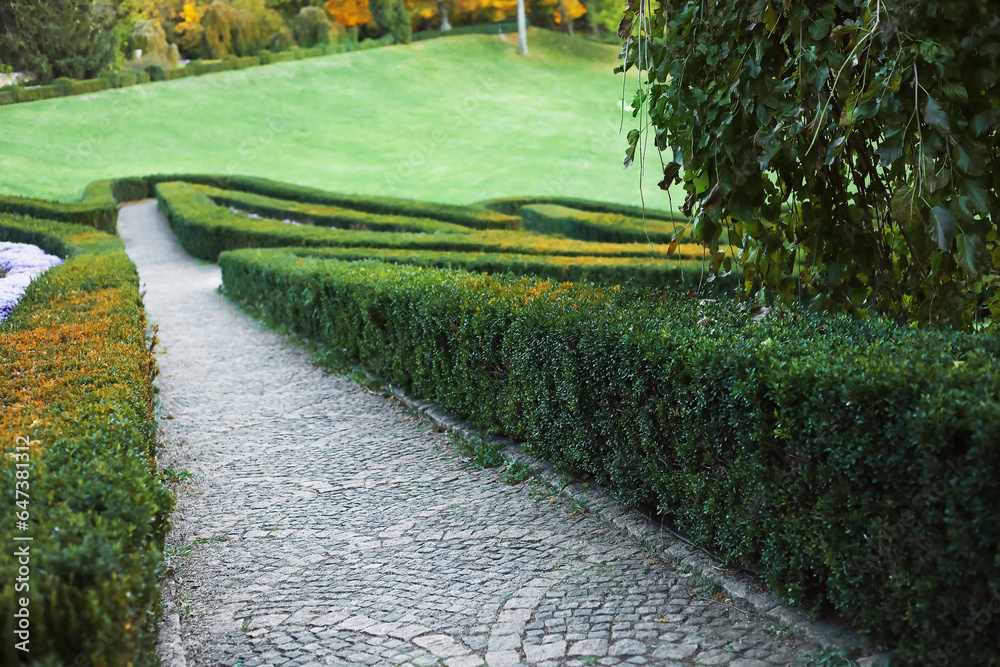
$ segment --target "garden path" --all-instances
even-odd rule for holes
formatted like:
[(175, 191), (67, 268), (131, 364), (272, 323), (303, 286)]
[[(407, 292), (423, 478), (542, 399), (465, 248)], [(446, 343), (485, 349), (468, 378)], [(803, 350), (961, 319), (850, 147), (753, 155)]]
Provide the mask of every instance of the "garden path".
[(817, 647), (770, 631), (770, 624), (696, 591), (693, 579), (658, 561), (617, 527), (587, 513), (574, 516), (538, 482), (506, 486), (496, 471), (473, 469), (426, 420), (414, 418), (398, 404), (313, 365), (307, 355), (238, 310), (221, 295), (219, 267), (194, 260), (181, 249), (153, 201), (123, 207), (118, 228), (146, 289), (145, 305), (160, 334), (161, 466), (189, 471), (193, 477), (178, 484), (174, 527), (168, 539), (162, 653), (164, 665), (423, 665), (470, 666), (627, 664), (752, 666), (796, 664)]

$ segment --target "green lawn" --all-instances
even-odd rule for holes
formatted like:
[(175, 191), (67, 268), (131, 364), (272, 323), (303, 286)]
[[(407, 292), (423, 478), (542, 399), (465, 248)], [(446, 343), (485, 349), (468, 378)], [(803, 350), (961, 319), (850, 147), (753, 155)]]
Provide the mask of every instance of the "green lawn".
[[(639, 204), (639, 165), (623, 171), (624, 134), (634, 122), (628, 114), (620, 136), (622, 78), (613, 74), (618, 48), (533, 29), (529, 38), (530, 58), (515, 55), (513, 42), (490, 36), (454, 37), (39, 102), (0, 107), (0, 192), (76, 201), (87, 183), (105, 177), (178, 172), (242, 173), (358, 194), (380, 194), (455, 203), (512, 195), (563, 195)], [(668, 209), (667, 197), (657, 187), (659, 160), (653, 156), (643, 185), (647, 206)], [(630, 102), (635, 80), (631, 76), (627, 94)]]

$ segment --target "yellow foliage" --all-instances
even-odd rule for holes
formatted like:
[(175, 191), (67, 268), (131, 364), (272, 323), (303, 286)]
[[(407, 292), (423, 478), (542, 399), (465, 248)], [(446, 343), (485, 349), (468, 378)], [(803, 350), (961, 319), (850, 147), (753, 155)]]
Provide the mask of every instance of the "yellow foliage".
[(182, 19), (182, 23), (188, 23), (195, 24), (200, 23), (203, 13), (204, 12), (199, 12), (195, 6), (194, 2), (188, 1), (184, 5), (183, 9), (178, 16)]
[(368, 5), (368, 0), (328, 0), (326, 6), (326, 11), (333, 16), (335, 20), (345, 26), (352, 26), (369, 23), (373, 20)]
[[(569, 20), (574, 20), (584, 15), (587, 11), (585, 6), (578, 0), (563, 0), (563, 8)], [(557, 7), (554, 13), (555, 23), (562, 23), (562, 17), (557, 5)]]

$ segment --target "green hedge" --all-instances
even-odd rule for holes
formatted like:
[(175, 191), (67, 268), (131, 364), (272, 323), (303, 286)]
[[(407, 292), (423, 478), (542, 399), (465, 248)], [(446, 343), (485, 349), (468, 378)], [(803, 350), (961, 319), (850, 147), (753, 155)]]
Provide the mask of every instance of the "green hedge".
[(110, 233), (116, 233), (117, 215), (117, 201), (114, 196), (114, 181), (98, 181), (88, 186), (80, 203), (67, 203), (9, 195), (0, 195), (0, 214), (15, 214), (84, 225)]
[(220, 189), (205, 185), (193, 185), (193, 189), (206, 195), (217, 205), (236, 208), (243, 211), (280, 219), (290, 218), (303, 223), (330, 228), (363, 228), (373, 231), (413, 232), (420, 233), (466, 233), (470, 228), (450, 223), (423, 218), (373, 214), (350, 209), (289, 201), (243, 192)]
[[(25, 657), (37, 665), (82, 664), (110, 667), (155, 664), (156, 626), (160, 612), (158, 575), (172, 497), (156, 478), (153, 457), (156, 433), (152, 386), (156, 365), (145, 339), (146, 325), (136, 272), (119, 239), (86, 227), (0, 215), (0, 239), (34, 243), (67, 259), (35, 280), (11, 315), (0, 326), (0, 438), (4, 451), (0, 471), (5, 506), (14, 511), (28, 511), (28, 531), (17, 530), (12, 516), (0, 525), (0, 535), (9, 556), (0, 560), (0, 620), (5, 640), (0, 651), (3, 664), (20, 664)], [(31, 439), (28, 473), (28, 505), (16, 507), (15, 486), (19, 470), (13, 457), (19, 436)], [(15, 649), (16, 613), (22, 596), (30, 599), (30, 655)], [(10, 555), (22, 544), (14, 536), (31, 536), (28, 591), (14, 591), (20, 563)]]
[(419, 41), (436, 38), (463, 35), (481, 34), (490, 35), (496, 35), (500, 33), (509, 34), (518, 32), (518, 25), (516, 20), (499, 22), (477, 24), (455, 27), (448, 31), (434, 30), (429, 30), (413, 33), (412, 37), (412, 41)]
[[(243, 248), (283, 246), (401, 248), (446, 251), (550, 255), (620, 257), (652, 257), (649, 247), (638, 244), (604, 244), (552, 238), (526, 232), (495, 230), (476, 230), (468, 233), (426, 234), (392, 233), (331, 229), (306, 225), (296, 226), (274, 220), (248, 217), (217, 205), (207, 196), (185, 182), (167, 182), (156, 185), (156, 192), (160, 207), (185, 250), (192, 255), (207, 261), (215, 261), (221, 251)], [(668, 260), (663, 253), (667, 249), (661, 245), (658, 257), (664, 261), (677, 261), (701, 257), (701, 246), (685, 246)]]
[(348, 208), (375, 214), (427, 218), (477, 229), (521, 229), (522, 225), (520, 218), (497, 213), (486, 209), (397, 198), (343, 194), (310, 187), (290, 184), (257, 177), (246, 176), (182, 175), (175, 180), (211, 185), (223, 189), (241, 191), (292, 201)]
[(520, 216), (522, 206), (537, 204), (552, 204), (582, 211), (597, 213), (608, 213), (641, 219), (685, 223), (690, 220), (680, 213), (672, 213), (660, 210), (586, 199), (566, 197), (506, 197), (480, 201), (472, 205), (509, 215)]
[(548, 234), (559, 234), (578, 240), (618, 243), (650, 243), (669, 244), (673, 240), (675, 229), (683, 226), (683, 223), (661, 221), (650, 219), (645, 220), (617, 214), (583, 211), (552, 204), (531, 204), (521, 207), (520, 212), (526, 229)]
[(803, 312), (775, 311), (760, 323), (734, 307), (648, 291), (618, 291), (421, 268), (311, 260), (268, 251), (237, 251), (220, 256), (225, 290), (297, 332), (341, 349), (374, 372), (478, 425), (529, 443), (529, 449), (569, 469), (589, 472), (628, 504), (663, 508), (697, 542), (758, 570), (774, 591), (807, 608), (831, 604), (878, 640), (896, 644), (901, 657), (918, 665), (1000, 665), (1000, 568), (997, 563), (1000, 523), (996, 502), (1000, 472), (1000, 339), (991, 337), (896, 329), (884, 323), (823, 318)]
[[(563, 282), (587, 280), (596, 284), (614, 285), (626, 283), (653, 286), (688, 286), (699, 281), (703, 262), (694, 260), (680, 261), (664, 261), (659, 258), (564, 256), (500, 253), (451, 252), (435, 250), (414, 250), (395, 248), (348, 247), (344, 248), (296, 248), (273, 250), (273, 252), (289, 252), (297, 257), (351, 261), (371, 259), (395, 264), (407, 264), (435, 268), (449, 268), (495, 274), (531, 275)], [(736, 287), (735, 281), (721, 281), (716, 288), (725, 282), (727, 287)]]

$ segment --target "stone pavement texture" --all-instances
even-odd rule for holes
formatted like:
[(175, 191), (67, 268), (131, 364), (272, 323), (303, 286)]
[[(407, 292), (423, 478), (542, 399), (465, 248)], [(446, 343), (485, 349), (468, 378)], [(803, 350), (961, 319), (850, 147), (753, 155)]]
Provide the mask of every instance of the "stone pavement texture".
[(146, 289), (145, 304), (160, 333), (161, 466), (190, 471), (192, 478), (178, 486), (178, 504), (167, 548), (162, 655), (164, 665), (444, 665), (448, 667), (535, 665), (798, 665), (817, 646), (774, 631), (770, 623), (702, 592), (691, 577), (660, 561), (615, 526), (550, 499), (551, 491), (532, 481), (508, 487), (496, 471), (473, 469), (449, 444), (448, 438), (392, 401), (314, 366), (306, 355), (234, 308), (219, 292), (220, 270), (186, 256), (152, 202), (124, 206), (118, 227)]

